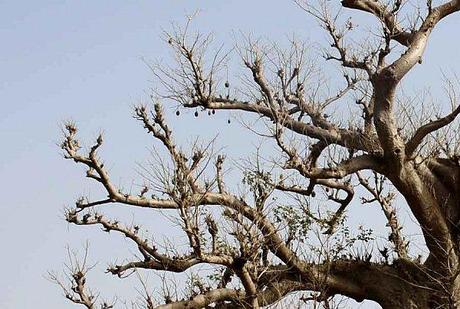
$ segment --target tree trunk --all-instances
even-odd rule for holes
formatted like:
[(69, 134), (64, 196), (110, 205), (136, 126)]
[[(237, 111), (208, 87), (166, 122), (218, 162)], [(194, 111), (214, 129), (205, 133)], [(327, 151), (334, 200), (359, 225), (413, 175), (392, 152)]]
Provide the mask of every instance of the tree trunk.
[(416, 166), (406, 164), (398, 175), (389, 175), (394, 185), (402, 194), (419, 222), (430, 252), (426, 261), (422, 264), (410, 263), (401, 267), (397, 267), (397, 273), (401, 283), (379, 302), (383, 308), (460, 308), (460, 302), (459, 255), (460, 251), (458, 246), (459, 234), (460, 200), (456, 189), (460, 185), (459, 176), (460, 167), (451, 160), (443, 159), (437, 159), (429, 163)]

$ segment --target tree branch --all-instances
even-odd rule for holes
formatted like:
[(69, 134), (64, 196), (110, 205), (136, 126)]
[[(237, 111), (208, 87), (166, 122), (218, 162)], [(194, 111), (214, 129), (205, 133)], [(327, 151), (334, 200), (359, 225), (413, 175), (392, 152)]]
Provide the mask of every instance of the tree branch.
[(427, 135), (446, 126), (456, 119), (456, 118), (460, 113), (460, 105), (449, 114), (441, 118), (423, 125), (423, 126), (419, 127), (411, 138), (406, 144), (405, 148), (406, 156), (411, 157), (411, 156)]

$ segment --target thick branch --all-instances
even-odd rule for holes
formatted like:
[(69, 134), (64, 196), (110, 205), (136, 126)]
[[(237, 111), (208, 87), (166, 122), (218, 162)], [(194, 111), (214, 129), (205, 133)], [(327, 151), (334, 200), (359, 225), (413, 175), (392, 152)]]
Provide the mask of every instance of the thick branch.
[[(330, 143), (365, 151), (372, 151), (376, 152), (380, 150), (380, 148), (376, 142), (376, 139), (371, 136), (366, 136), (359, 132), (336, 127), (332, 125), (330, 128), (326, 129), (310, 124), (298, 121), (286, 115), (285, 114), (280, 123), (287, 128), (299, 134), (308, 136), (320, 140), (324, 140)], [(218, 110), (239, 110), (254, 113), (265, 117), (273, 121), (276, 121), (271, 109), (265, 106), (253, 103), (248, 103), (221, 98), (213, 98), (207, 105), (208, 108)], [(192, 107), (203, 106), (203, 103), (198, 102), (194, 102), (183, 106), (188, 107)]]
[(330, 178), (339, 179), (346, 177), (344, 176), (350, 175), (359, 171), (367, 169), (377, 170), (381, 170), (382, 166), (377, 157), (373, 155), (360, 155), (347, 160), (345, 160), (334, 166), (330, 168), (320, 168), (316, 167), (308, 166), (303, 163), (298, 156), (293, 157), (288, 161), (287, 168), (292, 168), (297, 170), (302, 175), (308, 178), (313, 179), (332, 179)]
[(199, 309), (204, 308), (209, 305), (214, 303), (227, 300), (237, 302), (241, 301), (245, 297), (245, 293), (241, 291), (232, 289), (224, 288), (212, 290), (206, 293), (198, 295), (189, 300), (184, 301), (174, 302), (156, 307), (156, 309)]
[(342, 0), (342, 5), (348, 8), (355, 9), (367, 12), (372, 14), (380, 20), (390, 32), (392, 36), (391, 38), (396, 41), (405, 46), (409, 46), (411, 43), (414, 35), (410, 32), (405, 31), (401, 28), (394, 12), (388, 11), (386, 6), (379, 1), (365, 0)]

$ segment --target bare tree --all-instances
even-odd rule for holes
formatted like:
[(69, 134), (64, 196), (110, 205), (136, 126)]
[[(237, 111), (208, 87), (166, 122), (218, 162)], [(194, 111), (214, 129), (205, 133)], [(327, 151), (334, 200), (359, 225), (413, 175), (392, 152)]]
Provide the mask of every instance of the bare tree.
[[(87, 153), (81, 149), (75, 125), (67, 123), (62, 146), (66, 158), (87, 167), (87, 176), (102, 185), (108, 197), (94, 202), (82, 197), (66, 214), (67, 222), (82, 226), (97, 225), (123, 235), (137, 246), (141, 258), (108, 268), (109, 272), (120, 277), (136, 269), (175, 273), (188, 272), (197, 265), (209, 265), (213, 270), (208, 274), (200, 273), (191, 280), (189, 290), (182, 299), (166, 291), (161, 305), (147, 294), (145, 308), (257, 308), (272, 305), (292, 296), (315, 307), (331, 308), (337, 304), (337, 294), (359, 301), (373, 300), (385, 308), (458, 308), (460, 304), (460, 261), (459, 234), (460, 214), (458, 146), (454, 120), (460, 112), (454, 83), (447, 83), (447, 99), (453, 108), (446, 116), (431, 115), (436, 105), (421, 108), (422, 103), (402, 97), (401, 81), (422, 59), (429, 38), (438, 23), (460, 9), (460, 1), (456, 0), (435, 4), (430, 0), (421, 4), (398, 0), (343, 0), (339, 5), (322, 0), (315, 4), (298, 2), (299, 7), (317, 20), (330, 39), (330, 47), (324, 50), (324, 61), (337, 65), (336, 76), (327, 79), (328, 70), (320, 71), (319, 59), (312, 60), (313, 48), (294, 39), (287, 49), (247, 37), (238, 42), (232, 53), (220, 48), (209, 48), (213, 37), (190, 33), (189, 26), (165, 34), (165, 40), (174, 54), (175, 66), (151, 65), (160, 89), (155, 95), (153, 111), (146, 106), (135, 107), (134, 116), (156, 140), (164, 146), (169, 158), (159, 157), (161, 164), (148, 173), (150, 182), (137, 194), (127, 193), (115, 185), (97, 153), (103, 142), (101, 135)], [(188, 152), (176, 145), (159, 101), (175, 104), (177, 116), (184, 108), (212, 114), (220, 110), (229, 110), (255, 116), (258, 122), (251, 130), (276, 146), (276, 160), (265, 160), (264, 149), (257, 149), (255, 159), (241, 162), (243, 183), (247, 191), (242, 193), (227, 185), (225, 155), (213, 151), (212, 143), (201, 146), (197, 142)], [(111, 203), (167, 211), (175, 215), (189, 246), (162, 249), (143, 235), (140, 226), (122, 224), (95, 209)], [(382, 224), (389, 227), (388, 244), (373, 254), (370, 232), (363, 228), (355, 235), (346, 227), (345, 210), (354, 199), (355, 192), (361, 196), (361, 203), (378, 203), (383, 211)], [(394, 201), (397, 193), (420, 227), (429, 253), (426, 258), (412, 254), (398, 218)], [(76, 290), (67, 294), (70, 300), (94, 309), (93, 299), (85, 293), (83, 280), (86, 271), (79, 270), (74, 278)], [(238, 53), (247, 72), (240, 81), (228, 79), (229, 56)], [(364, 13), (374, 16), (371, 35), (357, 33), (354, 17)]]

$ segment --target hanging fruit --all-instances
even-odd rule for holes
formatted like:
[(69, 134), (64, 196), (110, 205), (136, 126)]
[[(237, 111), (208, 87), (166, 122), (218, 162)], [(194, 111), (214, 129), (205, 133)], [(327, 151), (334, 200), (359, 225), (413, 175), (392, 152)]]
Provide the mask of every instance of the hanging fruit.
[(198, 117), (198, 111), (195, 111), (194, 116), (197, 117)]

